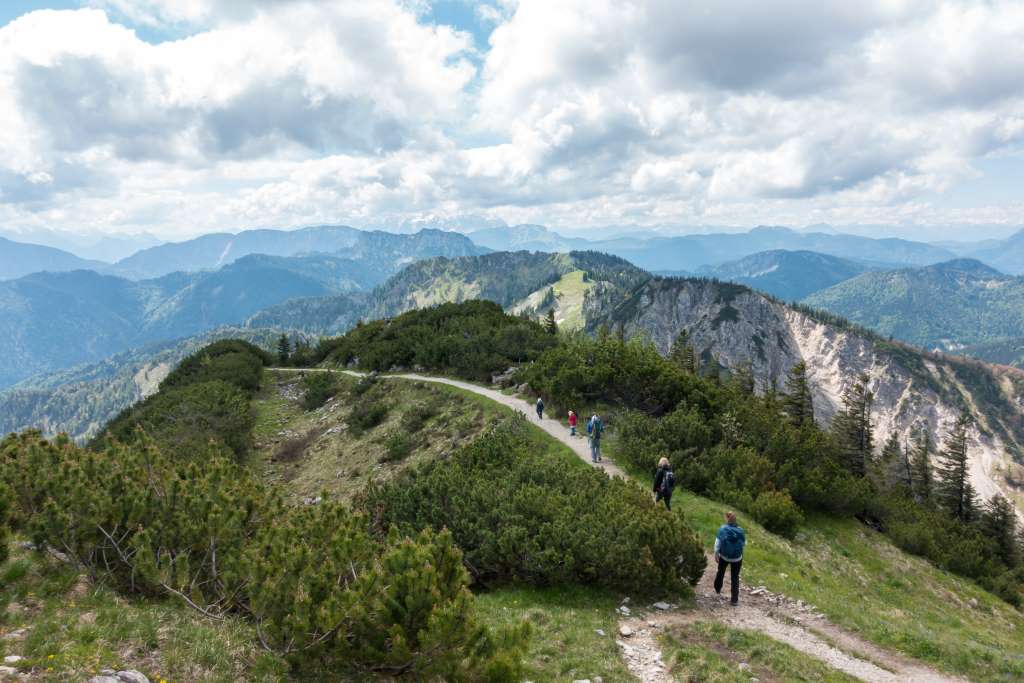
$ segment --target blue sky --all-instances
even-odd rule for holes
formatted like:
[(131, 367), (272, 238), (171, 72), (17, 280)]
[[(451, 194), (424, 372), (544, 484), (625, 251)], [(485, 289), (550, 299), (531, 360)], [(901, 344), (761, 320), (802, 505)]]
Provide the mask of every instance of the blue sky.
[[(1009, 233), (1024, 222), (1024, 3), (1008, 0), (905, 3), (865, 0), (851, 13), (838, 3), (762, 0), (691, 6), (668, 0), (490, 0), (484, 10), (468, 0), (363, 0), (359, 3), (298, 0), (28, 0), (0, 3), (0, 225), (100, 232), (153, 232), (170, 237), (211, 230), (333, 222), (385, 226), (413, 221), (539, 223), (565, 230), (630, 225), (686, 230), (694, 226), (810, 225), (898, 225), (901, 235), (950, 239)], [(12, 29), (10, 20), (39, 9), (65, 9), (100, 7), (106, 14), (40, 14)], [(956, 46), (935, 40), (956, 33)]]

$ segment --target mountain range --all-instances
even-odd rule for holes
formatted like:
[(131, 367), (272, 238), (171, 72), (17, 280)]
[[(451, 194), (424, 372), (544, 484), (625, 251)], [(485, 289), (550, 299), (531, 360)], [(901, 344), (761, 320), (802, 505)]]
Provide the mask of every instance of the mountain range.
[(0, 280), (16, 279), (36, 272), (47, 271), (59, 272), (81, 269), (104, 269), (108, 264), (81, 258), (69, 252), (51, 247), (19, 242), (0, 237)]
[(925, 267), (868, 272), (812, 294), (803, 301), (809, 305), (835, 313), (886, 336), (890, 336), (921, 347), (962, 353), (963, 348), (1024, 337), (1024, 278), (1005, 275), (977, 260), (958, 259)]
[(240, 323), (256, 312), (294, 298), (322, 296), (371, 288), (415, 260), (441, 255), (473, 254), (482, 251), (461, 234), (430, 231), (413, 235), (395, 235), (384, 233), (359, 233), (344, 257), (324, 254), (288, 257), (254, 254), (235, 259), (217, 271), (177, 272), (151, 279), (134, 280), (82, 270), (60, 273), (43, 272), (0, 283), (0, 333), (8, 342), (8, 352), (0, 360), (0, 388), (39, 373), (100, 360), (118, 352), (153, 342), (191, 336), (222, 325)]
[(787, 301), (796, 301), (814, 293), (850, 279), (872, 269), (860, 262), (811, 251), (772, 250), (758, 253), (713, 267), (701, 268), (697, 274), (745, 285)]

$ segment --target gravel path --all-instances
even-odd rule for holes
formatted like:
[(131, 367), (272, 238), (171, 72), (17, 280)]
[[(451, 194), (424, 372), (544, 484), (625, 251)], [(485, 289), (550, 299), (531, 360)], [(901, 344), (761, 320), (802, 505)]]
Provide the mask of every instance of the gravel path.
[[(714, 569), (713, 558), (709, 558), (708, 569), (695, 589), (697, 609), (651, 609), (621, 618), (618, 643), (629, 670), (643, 683), (671, 683), (674, 679), (662, 658), (657, 636), (666, 629), (701, 621), (715, 621), (733, 628), (753, 630), (766, 635), (853, 677), (869, 683), (964, 683), (964, 679), (943, 674), (921, 663), (885, 650), (831, 623), (811, 606), (759, 588), (743, 585), (739, 607), (730, 607), (726, 597), (715, 594), (713, 587)], [(483, 396), (524, 414), (530, 421), (567, 446), (586, 463), (602, 469), (610, 476), (627, 477), (620, 467), (605, 457), (600, 465), (591, 463), (589, 441), (586, 436), (571, 437), (566, 423), (550, 418), (538, 419), (532, 403), (499, 391), (459, 380), (409, 373), (379, 376), (449, 385)], [(346, 370), (341, 372), (358, 377), (364, 374)], [(329, 371), (325, 369), (306, 369), (316, 371)]]

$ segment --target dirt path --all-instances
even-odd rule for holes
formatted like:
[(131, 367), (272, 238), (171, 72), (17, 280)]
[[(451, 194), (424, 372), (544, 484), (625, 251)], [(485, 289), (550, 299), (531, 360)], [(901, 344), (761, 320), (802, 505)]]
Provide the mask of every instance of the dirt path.
[[(760, 587), (741, 586), (740, 604), (736, 607), (729, 606), (727, 597), (717, 595), (713, 590), (714, 559), (709, 557), (708, 568), (696, 589), (696, 609), (643, 610), (620, 620), (620, 633), (630, 633), (619, 638), (618, 643), (628, 667), (641, 683), (671, 683), (674, 679), (662, 657), (657, 635), (668, 629), (702, 621), (718, 622), (733, 628), (753, 630), (766, 635), (853, 677), (871, 683), (964, 683), (964, 679), (943, 674), (923, 664), (885, 650), (831, 623), (811, 606), (767, 591)], [(567, 446), (586, 463), (602, 469), (610, 476), (627, 477), (621, 468), (606, 458), (599, 464), (591, 464), (589, 441), (585, 436), (570, 437), (566, 423), (550, 418), (539, 419), (531, 403), (496, 390), (457, 380), (410, 373), (380, 376), (449, 385), (483, 396), (524, 414), (530, 421)], [(361, 373), (346, 370), (340, 372), (359, 377)]]

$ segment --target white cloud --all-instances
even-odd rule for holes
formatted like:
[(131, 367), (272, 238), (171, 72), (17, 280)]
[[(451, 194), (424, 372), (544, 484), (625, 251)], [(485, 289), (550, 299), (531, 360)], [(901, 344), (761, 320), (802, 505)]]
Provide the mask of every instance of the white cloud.
[[(471, 35), (433, 24), (424, 0), (87, 0), (94, 10), (32, 13), (0, 28), (0, 222), (94, 229), (185, 231), (343, 221), (377, 223), (423, 215), (467, 213), (558, 225), (685, 222), (794, 223), (936, 219), (935, 197), (969, 179), (978, 184), (980, 158), (1024, 153), (1024, 6), (1010, 1), (927, 0), (672, 2), (668, 0), (498, 0), (466, 8), (492, 31), (479, 73)], [(188, 36), (159, 44), (146, 43), (131, 27), (154, 27)], [(978, 206), (980, 215), (1019, 221), (1019, 206)]]

